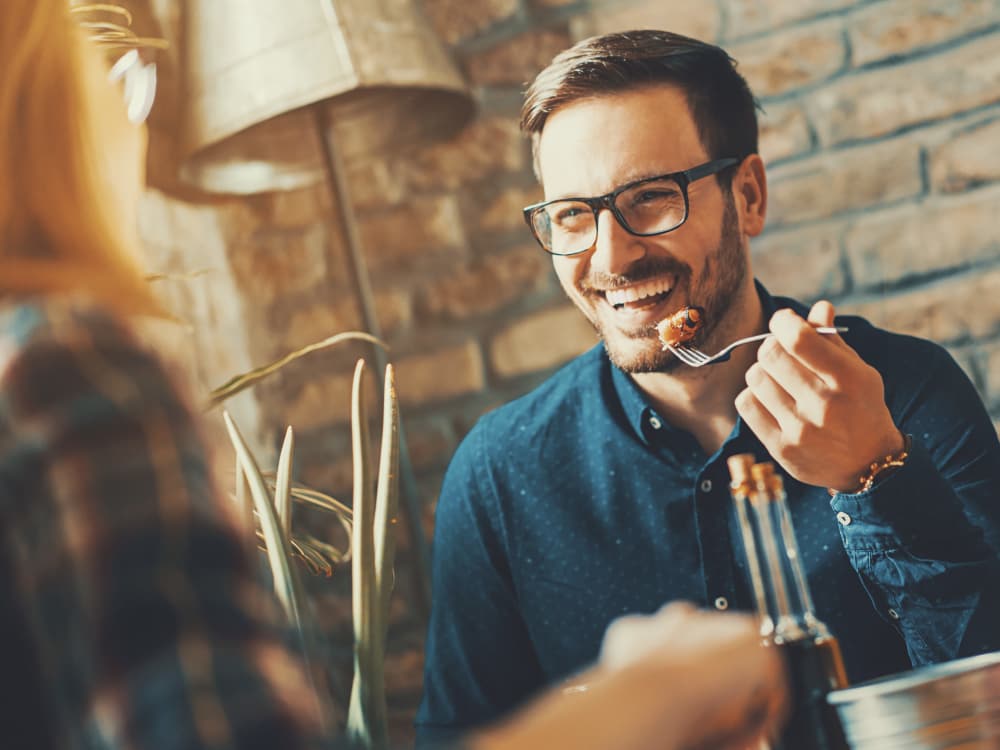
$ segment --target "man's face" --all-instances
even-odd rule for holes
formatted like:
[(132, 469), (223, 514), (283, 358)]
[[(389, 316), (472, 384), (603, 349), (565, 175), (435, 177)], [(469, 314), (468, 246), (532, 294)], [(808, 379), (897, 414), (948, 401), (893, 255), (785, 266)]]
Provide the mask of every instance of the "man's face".
[[(587, 252), (572, 256), (553, 256), (554, 269), (565, 291), (598, 331), (614, 364), (628, 372), (668, 371), (677, 367), (678, 361), (661, 347), (655, 327), (658, 322), (689, 304), (705, 308), (704, 326), (693, 343), (699, 345), (716, 343), (714, 334), (732, 327), (733, 300), (748, 290), (749, 280), (746, 244), (732, 196), (720, 188), (715, 178), (710, 176), (689, 184), (689, 213), (686, 222), (676, 230), (659, 236), (639, 237), (629, 234), (606, 209), (599, 214), (597, 240)], [(691, 168), (709, 161), (682, 91), (667, 84), (574, 102), (556, 111), (547, 120), (538, 145), (538, 157), (546, 199), (599, 196), (636, 180)]]

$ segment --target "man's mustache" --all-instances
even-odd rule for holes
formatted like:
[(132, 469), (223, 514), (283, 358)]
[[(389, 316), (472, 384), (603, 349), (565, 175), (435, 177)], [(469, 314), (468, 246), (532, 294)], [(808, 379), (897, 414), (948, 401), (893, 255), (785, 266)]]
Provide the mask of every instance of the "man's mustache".
[(600, 272), (595, 272), (582, 279), (579, 285), (582, 291), (596, 293), (634, 284), (666, 275), (673, 275), (677, 277), (678, 283), (692, 275), (692, 270), (689, 265), (673, 258), (665, 257), (654, 257), (639, 259), (622, 274), (611, 274)]

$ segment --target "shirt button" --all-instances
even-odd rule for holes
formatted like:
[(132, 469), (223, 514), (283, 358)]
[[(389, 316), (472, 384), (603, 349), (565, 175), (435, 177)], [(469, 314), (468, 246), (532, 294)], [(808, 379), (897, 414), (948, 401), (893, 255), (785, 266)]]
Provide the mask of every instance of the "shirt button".
[(717, 610), (723, 611), (728, 609), (729, 604), (727, 598), (719, 596), (715, 601), (714, 604)]
[(852, 523), (852, 519), (847, 513), (843, 512), (838, 512), (836, 517), (839, 523), (843, 526), (847, 526)]
[(703, 493), (707, 493), (711, 492), (713, 485), (711, 480), (705, 479), (700, 483), (700, 488)]
[(894, 620), (899, 620), (900, 616), (896, 610), (889, 608), (888, 613), (889, 617)]
[(649, 424), (653, 429), (658, 430), (662, 427), (662, 422), (655, 416), (649, 417)]

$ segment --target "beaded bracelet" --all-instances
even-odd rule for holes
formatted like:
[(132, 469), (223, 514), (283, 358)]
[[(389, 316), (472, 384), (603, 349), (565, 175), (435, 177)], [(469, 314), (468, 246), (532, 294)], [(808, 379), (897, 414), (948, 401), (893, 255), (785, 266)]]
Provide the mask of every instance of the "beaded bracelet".
[(908, 434), (904, 434), (904, 445), (900, 453), (886, 455), (882, 460), (871, 463), (867, 474), (860, 477), (858, 488), (849, 493), (842, 493), (832, 488), (827, 488), (831, 497), (840, 494), (856, 494), (870, 490), (879, 475), (889, 470), (903, 466), (910, 453), (913, 438)]

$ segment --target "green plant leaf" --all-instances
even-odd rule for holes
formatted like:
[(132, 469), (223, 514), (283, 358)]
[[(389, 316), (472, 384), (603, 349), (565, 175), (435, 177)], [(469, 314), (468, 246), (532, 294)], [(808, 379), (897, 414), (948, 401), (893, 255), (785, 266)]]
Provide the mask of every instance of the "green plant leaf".
[(236, 451), (238, 462), (247, 481), (266, 544), (266, 551), (273, 579), (275, 592), (289, 619), (301, 635), (302, 625), (295, 580), (290, 564), (290, 554), (287, 537), (283, 533), (274, 508), (271, 502), (266, 485), (257, 463), (234, 421), (228, 413), (224, 411), (223, 416), (232, 443)]
[(365, 370), (364, 360), (358, 360), (355, 370), (352, 392), (353, 495), (354, 505), (352, 543), (352, 591), (355, 667), (346, 728), (351, 739), (367, 748), (373, 747), (372, 706), (371, 692), (373, 681), (372, 647), (374, 642), (376, 619), (374, 615), (375, 593), (374, 546), (373, 534), (374, 506), (367, 409), (363, 394)]
[(225, 383), (211, 391), (207, 409), (211, 409), (277, 371), (293, 361), (312, 352), (328, 348), (343, 342), (353, 340), (367, 341), (388, 351), (387, 345), (379, 338), (363, 332), (354, 331), (337, 334), (321, 341), (301, 348), (269, 364), (255, 368), (245, 373), (235, 376)]
[(279, 456), (275, 483), (274, 498), (275, 507), (280, 527), (286, 539), (291, 537), (291, 525), (292, 507), (290, 490), (291, 486), (291, 459), (294, 448), (294, 435), (293, 430), (290, 425), (286, 430), (285, 436)]

